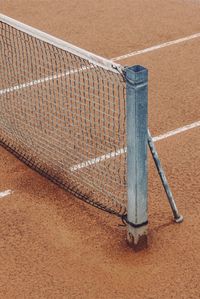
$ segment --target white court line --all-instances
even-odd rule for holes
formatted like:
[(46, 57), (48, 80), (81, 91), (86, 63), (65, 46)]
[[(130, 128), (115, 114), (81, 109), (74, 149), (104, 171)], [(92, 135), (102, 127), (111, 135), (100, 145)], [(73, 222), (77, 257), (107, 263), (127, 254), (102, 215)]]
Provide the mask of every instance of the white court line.
[(165, 139), (169, 137), (189, 130), (200, 126), (200, 121), (196, 121), (198, 122), (195, 122), (191, 124), (187, 125), (183, 127), (178, 128), (174, 130), (168, 132), (161, 135), (159, 135), (155, 137), (153, 137), (153, 141), (155, 142), (160, 140)]
[(0, 22), (2, 22), (11, 26), (14, 28), (19, 30), (33, 37), (56, 47), (65, 51), (67, 51), (86, 60), (91, 62), (92, 64), (97, 65), (107, 70), (109, 70), (116, 73), (121, 72), (121, 66), (108, 59), (104, 58), (92, 53), (80, 48), (62, 40), (48, 34), (42, 31), (27, 25), (9, 17), (5, 15), (1, 14), (0, 15)]
[(79, 69), (71, 70), (64, 73), (57, 74), (55, 75), (42, 78), (28, 82), (20, 84), (21, 85), (17, 85), (4, 89), (0, 90), (0, 95), (7, 93), (14, 92), (14, 91), (22, 89), (36, 85), (53, 80), (66, 76), (70, 74), (74, 74), (78, 72), (93, 68), (92, 66), (88, 67), (83, 67)]
[[(113, 58), (112, 57), (112, 61), (117, 61), (122, 60), (126, 58), (135, 56), (139, 55), (164, 48), (173, 45), (189, 41), (196, 38), (200, 38), (200, 33), (197, 33), (192, 35), (175, 40), (163, 43), (163, 44), (156, 45), (142, 50), (138, 50), (124, 55)], [(76, 73), (82, 70), (84, 70), (84, 68), (81, 69), (73, 70), (63, 73), (56, 75), (43, 78), (42, 78), (28, 82), (23, 83), (19, 85), (14, 86), (1, 90), (0, 91), (0, 95), (29, 87), (39, 84), (65, 76), (71, 74)], [(93, 67), (85, 67), (85, 69), (89, 69)]]
[(189, 41), (196, 38), (200, 38), (200, 33), (198, 33), (188, 36), (175, 40), (167, 42), (150, 47), (145, 49), (139, 50), (137, 50), (133, 52), (113, 58), (112, 59), (113, 61), (117, 61), (125, 59), (131, 57), (143, 54), (157, 50), (177, 44)]
[[(147, 48), (142, 50), (138, 50), (121, 56), (116, 57), (111, 60), (116, 61), (122, 60), (126, 58), (136, 56), (170, 46), (181, 43), (189, 41), (196, 38), (200, 38), (200, 33), (197, 33), (192, 35), (175, 40), (167, 42)], [(31, 86), (39, 84), (65, 76), (71, 73), (75, 73), (81, 70), (78, 69), (76, 70), (75, 70), (48, 77), (43, 78), (29, 82), (21, 84), (16, 86), (10, 87), (6, 89), (0, 90), (0, 95), (5, 93), (10, 92)], [(73, 166), (69, 169), (72, 171), (86, 167), (103, 161), (122, 154), (126, 152), (127, 150), (126, 148), (122, 148), (115, 152), (108, 153), (99, 157), (95, 158), (79, 164)], [(200, 122), (199, 121), (197, 122), (177, 129), (158, 136), (153, 138), (153, 141), (156, 141), (164, 139), (190, 129), (200, 126)], [(84, 69), (91, 68), (89, 67), (88, 67)]]
[(7, 196), (13, 193), (13, 191), (11, 190), (5, 190), (7, 191), (0, 192), (0, 198), (6, 197)]
[(127, 148), (122, 148), (120, 149), (106, 154), (95, 158), (79, 164), (75, 165), (70, 168), (70, 172), (71, 170), (72, 172), (77, 170), (83, 168), (96, 164), (97, 164), (104, 161), (114, 157), (116, 157), (120, 155), (125, 153), (127, 150)]
[[(83, 168), (88, 167), (92, 165), (97, 164), (104, 161), (118, 156), (127, 152), (127, 147), (117, 150), (116, 152), (114, 151), (98, 157), (92, 159), (70, 167), (70, 171), (72, 171), (72, 172)], [(200, 127), (200, 120), (189, 125), (187, 125), (165, 133), (157, 136), (155, 137), (153, 137), (153, 141), (156, 142), (178, 134), (182, 132), (187, 131), (194, 128), (199, 127)]]

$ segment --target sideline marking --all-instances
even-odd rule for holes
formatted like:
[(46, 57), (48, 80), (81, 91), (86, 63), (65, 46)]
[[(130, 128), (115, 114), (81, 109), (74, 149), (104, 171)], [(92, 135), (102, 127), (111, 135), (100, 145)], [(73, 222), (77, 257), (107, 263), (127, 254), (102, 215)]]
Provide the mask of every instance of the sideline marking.
[[(142, 50), (137, 50), (133, 52), (110, 59), (116, 61), (122, 60), (131, 57), (139, 55), (164, 48), (173, 45), (185, 42), (196, 38), (200, 38), (200, 32), (192, 35), (175, 40), (156, 45)], [(19, 85), (10, 87), (2, 90), (0, 90), (0, 95), (9, 92), (13, 92), (13, 91), (25, 88), (52, 80), (57, 79), (63, 76), (69, 75), (71, 73), (77, 73), (81, 69), (74, 70), (43, 78), (29, 82), (23, 83)], [(71, 171), (75, 171), (82, 168), (96, 164), (103, 161), (120, 155), (126, 153), (127, 149), (126, 147), (120, 149), (115, 152), (111, 152), (79, 164), (75, 165), (70, 168)], [(185, 126), (155, 137), (153, 137), (153, 141), (155, 142), (169, 137), (188, 130), (196, 127), (200, 126), (200, 121), (195, 122), (195, 123)], [(81, 70), (88, 69), (91, 67), (86, 67)], [(0, 191), (0, 199), (2, 193)], [(8, 190), (4, 192), (11, 191), (12, 190)], [(9, 194), (3, 195), (5, 196)]]
[(92, 66), (90, 67), (83, 67), (78, 69), (72, 70), (70, 70), (64, 73), (60, 73), (55, 75), (42, 78), (28, 82), (17, 85), (0, 90), (0, 95), (16, 91), (17, 90), (24, 89), (32, 86), (41, 84), (52, 80), (58, 79), (60, 78), (68, 75), (77, 73), (84, 70), (93, 68)]
[[(70, 167), (70, 171), (74, 171), (102, 162), (111, 158), (116, 157), (127, 152), (127, 147), (117, 150), (116, 152), (114, 151), (98, 157), (92, 159)], [(155, 137), (153, 137), (153, 141), (156, 142), (178, 134), (200, 126), (200, 121), (198, 121), (191, 124), (176, 129), (157, 136)]]
[[(163, 43), (163, 44), (156, 45), (142, 50), (137, 50), (133, 52), (120, 56), (110, 59), (113, 61), (117, 61), (125, 59), (129, 57), (131, 57), (139, 55), (153, 51), (158, 50), (162, 48), (188, 41), (196, 38), (200, 38), (200, 33), (197, 33), (192, 35), (175, 40)], [(72, 73), (76, 73), (83, 70), (92, 68), (92, 66), (90, 67), (84, 67), (81, 69), (77, 69), (62, 73), (52, 76), (50, 76), (36, 80), (9, 87), (5, 89), (0, 90), (0, 95), (29, 87), (56, 79), (66, 76)]]
[(200, 33), (198, 33), (188, 36), (175, 40), (167, 42), (160, 44), (144, 49), (140, 50), (136, 50), (136, 51), (113, 58), (112, 59), (113, 61), (117, 61), (126, 59), (126, 58), (135, 56), (150, 52), (173, 45), (185, 42), (196, 38), (200, 38)]
[(114, 157), (116, 157), (127, 152), (127, 148), (125, 147), (126, 148), (122, 148), (116, 151), (111, 152), (106, 154), (92, 159), (70, 167), (70, 171), (72, 171), (72, 172), (77, 170), (83, 168), (99, 163)]
[(13, 193), (13, 191), (11, 190), (5, 190), (7, 191), (0, 192), (0, 198), (6, 197), (7, 196)]
[(157, 136), (155, 137), (153, 137), (153, 141), (155, 142), (172, 136), (186, 131), (200, 126), (200, 121), (196, 121), (198, 122), (195, 122), (191, 124), (176, 129), (165, 133)]

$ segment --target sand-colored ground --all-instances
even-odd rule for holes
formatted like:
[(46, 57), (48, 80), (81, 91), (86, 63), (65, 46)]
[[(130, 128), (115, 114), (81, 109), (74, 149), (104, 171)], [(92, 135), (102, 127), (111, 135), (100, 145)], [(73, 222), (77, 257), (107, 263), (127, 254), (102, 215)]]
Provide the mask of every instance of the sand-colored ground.
[[(126, 229), (119, 225), (120, 221), (81, 202), (48, 181), (24, 165), (4, 149), (0, 148), (0, 192), (9, 189), (15, 191), (12, 195), (0, 199), (0, 298), (118, 298), (122, 299), (171, 298), (199, 299), (200, 295), (200, 232), (199, 227), (200, 199), (200, 127), (155, 143), (157, 148), (179, 208), (185, 219), (181, 225), (173, 224), (171, 213), (152, 161), (149, 158), (149, 246), (147, 250), (135, 253), (126, 244)], [(161, 0), (127, 1), (118, 0), (100, 1), (85, 0), (63, 1), (2, 0), (0, 6), (3, 13), (92, 51), (107, 57), (113, 57), (195, 33), (200, 32), (200, 5), (198, 1), (175, 0), (165, 1)], [(122, 61), (126, 65), (140, 63), (148, 67), (150, 75), (149, 106), (149, 126), (154, 136), (199, 120), (200, 120), (200, 38), (195, 40)]]

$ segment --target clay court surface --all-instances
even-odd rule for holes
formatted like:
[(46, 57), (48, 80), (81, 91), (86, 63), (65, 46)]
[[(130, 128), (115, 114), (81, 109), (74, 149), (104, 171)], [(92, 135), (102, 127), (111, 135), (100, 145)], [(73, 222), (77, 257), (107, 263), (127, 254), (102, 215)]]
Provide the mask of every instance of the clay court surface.
[[(122, 299), (171, 298), (200, 299), (200, 218), (200, 126), (156, 142), (156, 146), (178, 206), (184, 217), (183, 224), (174, 224), (168, 204), (155, 168), (149, 154), (149, 245), (147, 250), (135, 253), (126, 244), (126, 228), (120, 225), (121, 221), (82, 202), (45, 179), (22, 163), (4, 149), (0, 147), (0, 191), (13, 190), (12, 194), (0, 199), (0, 298), (118, 298)], [(58, 1), (20, 0), (10, 1), (1, 0), (0, 8), (2, 13), (104, 57), (112, 58), (192, 35), (200, 32), (200, 1), (190, 0), (152, 0), (136, 1), (108, 0), (96, 1), (90, 0)], [(200, 121), (200, 36), (190, 40), (118, 61), (124, 65), (142, 64), (149, 69), (149, 126), (154, 136)]]

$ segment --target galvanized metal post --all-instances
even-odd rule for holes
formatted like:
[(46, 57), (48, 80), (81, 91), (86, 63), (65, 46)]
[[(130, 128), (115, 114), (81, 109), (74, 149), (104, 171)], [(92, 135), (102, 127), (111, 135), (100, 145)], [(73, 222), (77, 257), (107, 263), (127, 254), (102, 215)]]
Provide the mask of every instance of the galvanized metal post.
[(128, 231), (127, 238), (130, 245), (136, 250), (147, 246), (147, 225), (148, 221), (147, 210), (147, 139), (148, 117), (147, 113), (148, 107), (148, 70), (139, 65), (125, 68), (126, 86), (126, 97), (127, 119), (127, 150), (128, 192), (128, 208), (127, 215)]

